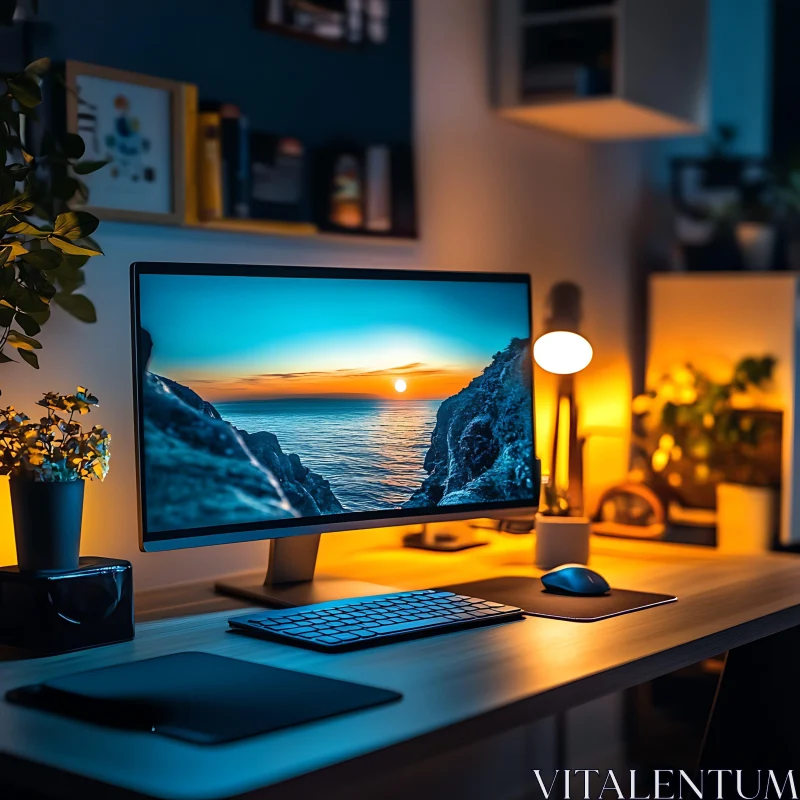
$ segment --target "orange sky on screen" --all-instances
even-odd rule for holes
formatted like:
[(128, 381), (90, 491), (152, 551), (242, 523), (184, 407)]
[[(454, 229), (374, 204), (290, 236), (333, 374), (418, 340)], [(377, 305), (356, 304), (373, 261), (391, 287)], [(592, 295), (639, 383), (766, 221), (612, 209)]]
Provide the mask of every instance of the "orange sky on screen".
[[(252, 400), (291, 397), (341, 397), (348, 396), (403, 400), (435, 400), (447, 398), (463, 389), (478, 373), (474, 371), (427, 369), (422, 365), (416, 368), (402, 368), (364, 373), (353, 371), (296, 373), (292, 374), (255, 376), (242, 379), (183, 379), (199, 394), (210, 401)], [(395, 382), (401, 378), (407, 383), (407, 389), (401, 393), (395, 389)]]

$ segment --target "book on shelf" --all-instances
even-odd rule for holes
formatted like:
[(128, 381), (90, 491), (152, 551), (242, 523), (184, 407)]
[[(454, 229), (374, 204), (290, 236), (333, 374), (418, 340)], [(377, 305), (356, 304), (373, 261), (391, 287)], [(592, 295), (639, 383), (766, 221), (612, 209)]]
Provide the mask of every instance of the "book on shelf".
[(250, 134), (250, 213), (252, 218), (285, 221), (305, 221), (306, 216), (303, 206), (305, 191), (305, 147), (299, 139), (253, 130)]
[(198, 199), (198, 217), (201, 222), (222, 219), (224, 214), (223, 207), (221, 127), (221, 114), (217, 111), (207, 111), (201, 110), (198, 114), (198, 148), (197, 171)]
[(184, 83), (182, 91), (182, 106), (183, 110), (182, 125), (182, 132), (184, 141), (183, 160), (184, 206), (184, 222), (188, 224), (195, 224), (199, 221), (198, 192), (198, 89), (196, 85)]
[(202, 152), (198, 167), (201, 189), (201, 208), (200, 219), (205, 221), (219, 219), (247, 219), (250, 215), (250, 194), (249, 190), (250, 172), (248, 119), (235, 104), (202, 102), (200, 107)]

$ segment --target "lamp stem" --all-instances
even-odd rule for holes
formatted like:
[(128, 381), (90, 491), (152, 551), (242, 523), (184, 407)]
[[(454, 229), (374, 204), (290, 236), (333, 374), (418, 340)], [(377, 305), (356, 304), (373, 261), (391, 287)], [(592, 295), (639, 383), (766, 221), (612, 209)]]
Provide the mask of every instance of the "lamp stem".
[[(559, 376), (551, 466), (551, 482), (557, 491), (561, 490), (565, 492), (572, 515), (583, 515), (582, 459), (582, 445), (577, 434), (578, 414), (574, 389), (574, 374)], [(566, 473), (567, 479), (567, 486), (560, 486), (558, 482), (560, 457), (566, 457), (567, 465)], [(567, 444), (561, 453), (559, 445), (564, 435), (564, 427), (567, 427)]]

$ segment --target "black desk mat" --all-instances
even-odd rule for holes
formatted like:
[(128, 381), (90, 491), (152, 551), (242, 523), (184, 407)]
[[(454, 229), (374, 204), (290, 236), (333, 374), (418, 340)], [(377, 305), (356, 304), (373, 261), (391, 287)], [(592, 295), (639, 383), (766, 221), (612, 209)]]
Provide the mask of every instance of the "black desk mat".
[(578, 622), (592, 622), (676, 601), (676, 596), (614, 589), (608, 595), (588, 597), (563, 595), (546, 592), (539, 578), (525, 577), (503, 577), (441, 587), (440, 589), (522, 608), (527, 614), (555, 619)]
[(396, 692), (200, 652), (184, 652), (70, 675), (8, 692), (5, 698), (11, 702), (107, 726), (145, 731), (198, 744), (215, 744), (227, 742), (398, 700), (403, 696)]

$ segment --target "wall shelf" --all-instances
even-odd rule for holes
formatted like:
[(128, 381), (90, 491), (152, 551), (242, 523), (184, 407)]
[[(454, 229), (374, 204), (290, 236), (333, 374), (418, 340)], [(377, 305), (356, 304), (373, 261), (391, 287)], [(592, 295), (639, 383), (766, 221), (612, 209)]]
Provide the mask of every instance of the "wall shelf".
[(708, 32), (709, 0), (632, 0), (625, 2), (594, 0), (492, 0), (494, 40), (492, 54), (493, 100), (496, 111), (507, 119), (590, 140), (619, 140), (697, 134), (706, 128), (708, 115)]

